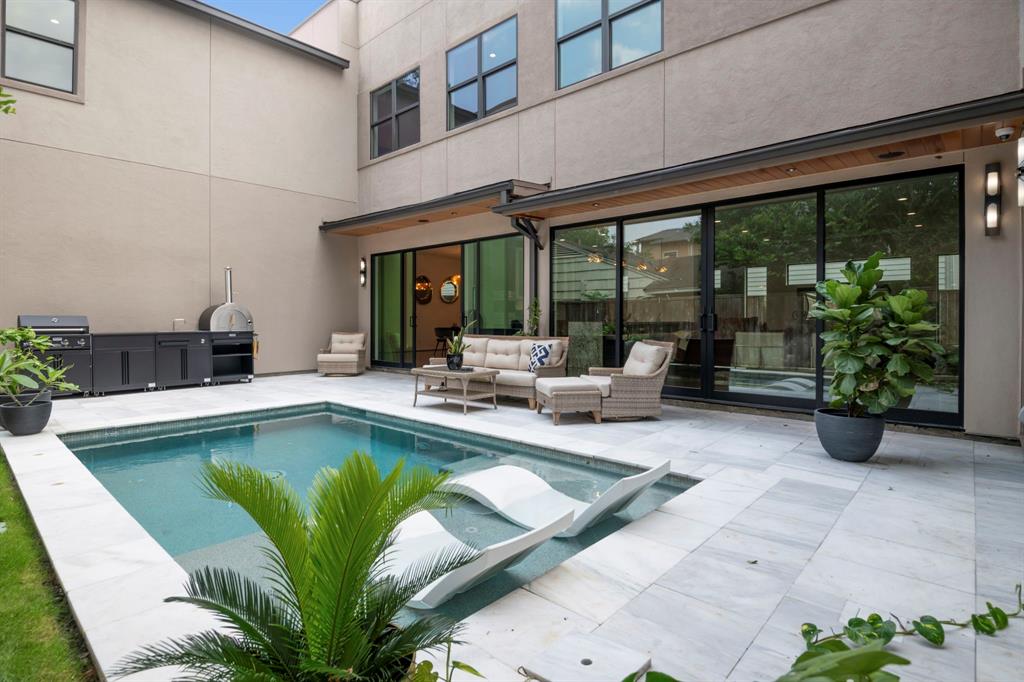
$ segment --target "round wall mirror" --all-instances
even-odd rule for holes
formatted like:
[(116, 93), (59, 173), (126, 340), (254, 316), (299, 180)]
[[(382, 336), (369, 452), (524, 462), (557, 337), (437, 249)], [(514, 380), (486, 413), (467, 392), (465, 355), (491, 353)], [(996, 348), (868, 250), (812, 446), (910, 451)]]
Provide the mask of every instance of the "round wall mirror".
[(459, 286), (454, 277), (446, 279), (441, 285), (439, 291), (441, 300), (445, 303), (451, 304), (457, 301), (459, 296)]
[(430, 302), (432, 298), (432, 284), (430, 279), (424, 275), (418, 275), (415, 279), (414, 289), (416, 301), (421, 304), (426, 304)]

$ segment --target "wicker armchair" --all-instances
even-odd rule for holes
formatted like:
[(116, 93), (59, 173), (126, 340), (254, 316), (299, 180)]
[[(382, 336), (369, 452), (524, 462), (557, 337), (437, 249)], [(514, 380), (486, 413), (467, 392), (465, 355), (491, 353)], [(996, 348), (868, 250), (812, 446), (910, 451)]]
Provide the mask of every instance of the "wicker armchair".
[(317, 372), (322, 375), (340, 375), (349, 376), (361, 374), (364, 370), (366, 363), (366, 334), (359, 333), (334, 332), (331, 336), (331, 342), (329, 346), (320, 350), (317, 356)]
[(641, 418), (661, 415), (661, 394), (673, 355), (675, 344), (671, 342), (644, 340), (644, 344), (665, 348), (665, 356), (656, 370), (649, 374), (635, 375), (623, 375), (624, 368), (611, 368), (593, 367), (589, 369), (589, 376), (596, 381), (598, 377), (609, 377), (608, 395), (601, 398), (601, 415), (603, 419), (626, 418)]

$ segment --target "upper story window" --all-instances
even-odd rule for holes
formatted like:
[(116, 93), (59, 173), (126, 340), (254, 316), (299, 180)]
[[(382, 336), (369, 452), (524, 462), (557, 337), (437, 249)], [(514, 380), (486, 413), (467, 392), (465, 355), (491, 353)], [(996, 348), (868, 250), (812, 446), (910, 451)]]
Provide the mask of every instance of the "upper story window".
[(73, 94), (77, 90), (76, 75), (77, 50), (76, 46), (78, 13), (77, 0), (0, 0), (3, 10), (0, 55), (0, 74), (5, 78)]
[(516, 104), (517, 96), (517, 18), (513, 17), (447, 51), (448, 130), (450, 130)]
[(660, 51), (662, 47), (662, 0), (557, 0), (556, 13), (556, 31), (558, 66), (558, 88), (564, 87)]
[(420, 138), (420, 117), (419, 108), (420, 74), (418, 68), (407, 73), (381, 88), (371, 93), (371, 158), (378, 157), (419, 142)]

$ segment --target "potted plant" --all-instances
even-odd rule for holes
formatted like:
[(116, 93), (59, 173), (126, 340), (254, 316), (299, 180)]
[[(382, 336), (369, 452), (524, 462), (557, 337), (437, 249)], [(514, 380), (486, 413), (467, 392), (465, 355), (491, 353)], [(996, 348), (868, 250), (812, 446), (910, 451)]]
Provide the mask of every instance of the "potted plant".
[[(265, 581), (256, 581), (230, 568), (206, 567), (190, 575), (185, 596), (170, 597), (165, 601), (191, 604), (213, 615), (220, 627), (143, 647), (121, 661), (112, 675), (120, 676), (176, 665), (192, 680), (300, 680), (311, 682), (366, 680), (385, 682), (431, 679), (432, 666), (415, 663), (416, 652), (444, 648), (453, 642), (461, 626), (443, 615), (403, 616), (402, 607), (425, 586), (474, 559), (474, 551), (454, 549), (433, 554), (416, 563), (397, 579), (383, 571), (400, 522), (421, 511), (446, 508), (450, 496), (438, 489), (448, 476), (421, 466), (406, 470), (401, 459), (390, 473), (381, 472), (369, 455), (355, 451), (338, 467), (319, 471), (305, 499), (283, 479), (239, 462), (205, 463), (201, 477), (202, 488), (212, 498), (237, 505), (255, 521), (265, 535)], [(470, 666), (449, 659), (447, 667), (478, 675)]]
[(825, 368), (832, 370), (829, 392), (829, 408), (815, 410), (815, 426), (822, 445), (832, 458), (863, 463), (875, 454), (884, 432), (884, 412), (915, 394), (916, 385), (932, 382), (935, 364), (945, 355), (945, 349), (934, 339), (938, 326), (924, 319), (930, 309), (925, 291), (904, 288), (899, 294), (891, 294), (877, 286), (884, 273), (879, 266), (882, 254), (877, 252), (861, 264), (849, 261), (841, 272), (846, 281), (828, 280), (818, 283), (816, 289), (821, 298), (811, 309), (810, 316), (824, 322), (822, 361)]
[(516, 333), (517, 336), (538, 336), (540, 332), (540, 321), (541, 309), (538, 297), (534, 297), (531, 302), (528, 309), (527, 323), (525, 327)]
[(0, 329), (0, 392), (4, 396), (0, 401), (0, 424), (14, 435), (28, 435), (39, 433), (47, 425), (52, 409), (50, 398), (53, 390), (70, 391), (77, 390), (77, 386), (65, 380), (66, 371), (71, 367), (56, 368), (50, 363), (51, 358), (42, 356), (50, 346), (49, 337), (37, 335), (33, 330), (25, 328)]
[(475, 324), (475, 319), (462, 326), (462, 328), (447, 341), (447, 348), (446, 363), (449, 370), (461, 370), (463, 365), (463, 356), (465, 349), (470, 346), (464, 342), (464, 335), (467, 328)]

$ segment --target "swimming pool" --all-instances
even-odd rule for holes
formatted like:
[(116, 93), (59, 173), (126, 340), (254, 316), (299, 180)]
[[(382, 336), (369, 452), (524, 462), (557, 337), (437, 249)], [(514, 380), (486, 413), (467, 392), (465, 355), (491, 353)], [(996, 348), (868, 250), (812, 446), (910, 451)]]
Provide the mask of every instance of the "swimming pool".
[[(202, 462), (221, 460), (241, 461), (285, 478), (303, 496), (317, 471), (326, 466), (337, 466), (354, 450), (369, 452), (383, 472), (389, 471), (402, 456), (411, 464), (458, 473), (503, 464), (514, 464), (531, 470), (557, 489), (577, 499), (591, 501), (620, 477), (636, 472), (627, 467), (431, 425), (328, 404), (166, 424), (66, 435), (63, 440), (102, 484), (180, 565), (190, 571), (206, 565), (229, 566), (261, 579), (260, 533), (254, 523), (236, 506), (204, 497), (196, 482)], [(449, 602), (441, 609), (460, 618), (536, 577), (587, 546), (664, 503), (687, 487), (681, 478), (652, 487), (625, 512), (574, 538), (551, 540), (520, 564)], [(455, 536), (475, 546), (485, 546), (524, 531), (477, 503), (466, 502), (448, 513), (438, 512), (439, 521)]]

